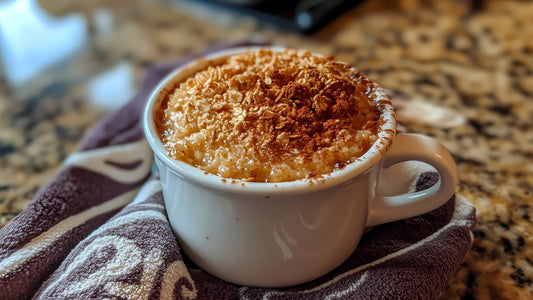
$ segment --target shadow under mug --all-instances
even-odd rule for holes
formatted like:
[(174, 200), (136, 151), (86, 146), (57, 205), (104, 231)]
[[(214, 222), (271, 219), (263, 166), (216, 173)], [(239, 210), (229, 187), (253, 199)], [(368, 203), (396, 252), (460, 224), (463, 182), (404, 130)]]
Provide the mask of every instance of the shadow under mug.
[[(192, 74), (203, 69), (210, 63), (218, 63), (230, 55), (254, 50), (258, 47), (244, 47), (218, 52), (194, 61), (178, 68), (161, 81), (149, 98), (143, 116), (143, 126), (146, 137), (155, 155), (156, 163), (159, 169), (168, 219), (181, 247), (191, 260), (204, 270), (221, 279), (235, 284), (265, 287), (281, 287), (299, 284), (315, 279), (333, 270), (345, 261), (356, 248), (365, 229), (369, 227), (426, 213), (444, 204), (453, 194), (458, 183), (456, 164), (447, 150), (437, 141), (429, 137), (416, 134), (396, 134), (396, 121), (393, 108), (383, 89), (374, 83), (374, 98), (381, 110), (382, 124), (378, 139), (369, 151), (356, 161), (317, 180), (306, 179), (288, 182), (270, 183), (249, 182), (227, 179), (203, 171), (186, 163), (169, 158), (165, 148), (160, 140), (154, 124), (154, 113), (169, 92)], [(376, 190), (381, 170), (400, 162), (410, 160), (421, 161), (432, 165), (441, 177), (435, 185), (425, 191), (389, 196), (377, 195)]]

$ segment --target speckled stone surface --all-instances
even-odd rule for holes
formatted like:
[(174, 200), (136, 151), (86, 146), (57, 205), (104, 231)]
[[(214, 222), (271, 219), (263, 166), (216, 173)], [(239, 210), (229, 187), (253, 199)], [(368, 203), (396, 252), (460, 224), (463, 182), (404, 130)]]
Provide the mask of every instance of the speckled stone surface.
[(533, 3), (508, 1), (400, 1), (392, 5), (386, 1), (370, 1), (348, 12), (324, 29), (311, 36), (303, 36), (262, 25), (249, 18), (207, 9), (190, 3), (174, 2), (165, 3), (142, 1), (47, 1), (40, 2), (51, 14), (60, 15), (74, 11), (82, 12), (89, 22), (91, 37), (86, 50), (22, 88), (16, 89), (7, 86), (0, 72), (0, 226), (4, 226), (25, 207), (36, 191), (54, 175), (64, 158), (74, 151), (81, 138), (106, 112), (87, 101), (88, 83), (95, 76), (121, 62), (129, 63), (137, 85), (148, 65), (175, 60), (217, 44), (248, 39), (256, 39), (290, 47), (305, 48), (315, 52), (333, 55), (358, 67), (394, 95), (398, 104), (405, 102), (414, 113), (398, 105), (404, 130), (427, 134), (436, 138), (448, 147), (457, 161), (461, 182), (457, 190), (477, 207), (478, 214), (472, 250), (442, 295), (441, 299), (532, 299), (533, 293)]

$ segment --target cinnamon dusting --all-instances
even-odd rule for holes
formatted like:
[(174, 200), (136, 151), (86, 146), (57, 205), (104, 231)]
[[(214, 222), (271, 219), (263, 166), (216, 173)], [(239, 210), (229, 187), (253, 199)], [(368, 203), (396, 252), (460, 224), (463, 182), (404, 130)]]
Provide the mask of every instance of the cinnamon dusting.
[(330, 57), (319, 57), (305, 51), (288, 50), (280, 52), (261, 50), (230, 57), (223, 64), (211, 66), (189, 78), (170, 94), (160, 113), (158, 130), (170, 156), (222, 177), (253, 181), (279, 182), (319, 176), (345, 166), (365, 153), (376, 140), (380, 124), (380, 113), (373, 97), (374, 84), (357, 70)]

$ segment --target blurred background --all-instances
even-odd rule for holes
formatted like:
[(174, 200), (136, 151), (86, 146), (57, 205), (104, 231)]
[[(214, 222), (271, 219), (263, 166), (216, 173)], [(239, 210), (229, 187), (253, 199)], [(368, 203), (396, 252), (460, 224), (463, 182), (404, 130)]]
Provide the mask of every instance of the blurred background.
[(332, 1), (310, 0), (115, 0), (111, 1), (23, 0), (0, 0), (0, 227), (4, 226), (23, 209), (42, 185), (46, 184), (92, 126), (106, 114), (119, 108), (135, 94), (148, 67), (174, 61), (218, 45), (242, 41), (258, 41), (330, 55), (354, 65), (389, 91), (401, 117), (401, 129), (430, 135), (442, 142), (452, 153), (458, 164), (461, 181), (458, 191), (478, 207), (478, 219), (472, 251), (442, 295), (442, 299), (531, 299), (533, 292), (533, 227), (531, 223), (533, 184), (533, 2), (496, 0), (398, 0)]

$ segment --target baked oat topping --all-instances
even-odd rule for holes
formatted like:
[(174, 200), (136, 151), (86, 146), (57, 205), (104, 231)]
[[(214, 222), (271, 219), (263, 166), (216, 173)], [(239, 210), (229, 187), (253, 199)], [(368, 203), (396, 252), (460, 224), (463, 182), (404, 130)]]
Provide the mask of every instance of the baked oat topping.
[(270, 182), (290, 181), (328, 173), (353, 161), (365, 153), (377, 138), (380, 114), (376, 103), (372, 98), (374, 86), (363, 74), (346, 64), (336, 61), (331, 57), (316, 56), (307, 51), (291, 50), (278, 51), (260, 50), (229, 57), (224, 63), (210, 66), (184, 81), (169, 96), (158, 128), (169, 156), (223, 177), (249, 181)]

